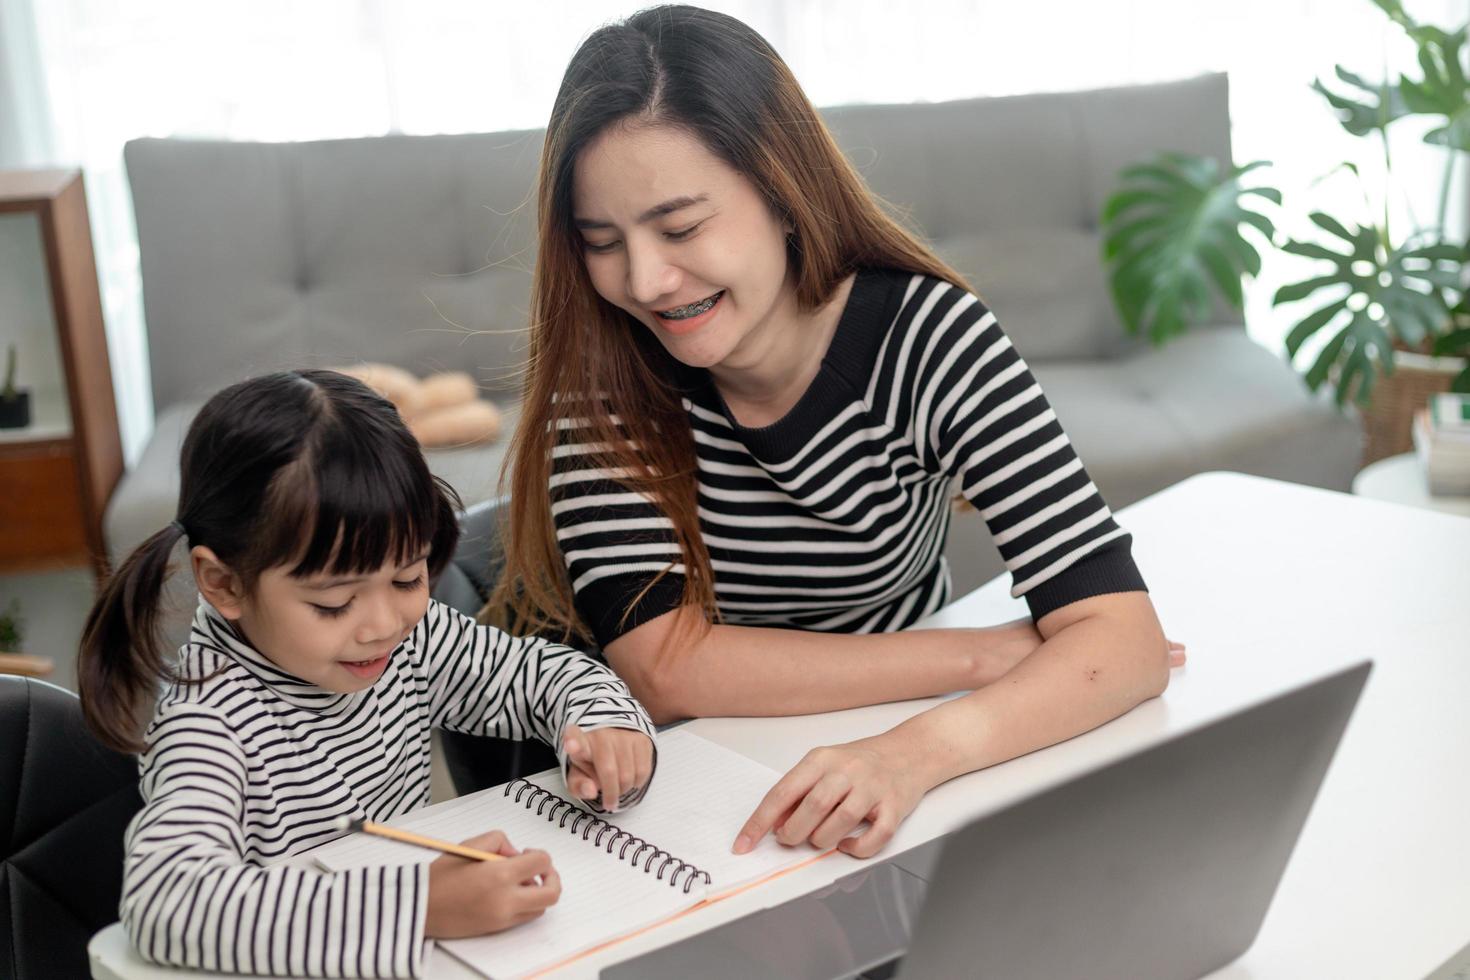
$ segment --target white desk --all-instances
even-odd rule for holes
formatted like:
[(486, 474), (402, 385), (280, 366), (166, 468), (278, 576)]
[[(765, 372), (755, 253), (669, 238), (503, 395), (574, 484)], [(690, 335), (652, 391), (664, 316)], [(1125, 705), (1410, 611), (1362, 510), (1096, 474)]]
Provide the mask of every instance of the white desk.
[[(1189, 480), (1121, 512), (1167, 632), (1189, 646), (1189, 666), (1176, 671), (1166, 695), (1085, 736), (944, 785), (929, 795), (903, 825), (882, 858), (937, 837), (979, 815), (1365, 656), (1377, 663), (1256, 943), (1241, 959), (1213, 975), (1216, 980), (1313, 977), (1372, 980), (1428, 975), (1470, 941), (1470, 657), (1470, 520), (1233, 474), (1210, 474)], [(816, 716), (770, 719), (704, 719), (691, 723), (696, 731), (783, 771), (808, 749), (885, 730), (931, 702), (905, 702)], [(604, 966), (822, 887), (864, 863), (839, 854), (559, 970), (557, 977), (593, 977)], [(106, 980), (175, 980), (189, 973), (147, 967), (132, 954), (116, 925), (91, 942), (94, 977)], [(1025, 613), (999, 579), (945, 608), (926, 625), (982, 624)], [(434, 978), (465, 975), (449, 957), (439, 954), (430, 967)]]

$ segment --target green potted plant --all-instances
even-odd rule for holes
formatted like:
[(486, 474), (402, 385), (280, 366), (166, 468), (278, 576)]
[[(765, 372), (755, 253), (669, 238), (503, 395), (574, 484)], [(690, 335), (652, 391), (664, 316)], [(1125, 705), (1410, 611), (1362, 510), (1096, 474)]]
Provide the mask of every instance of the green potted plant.
[(1329, 384), (1340, 406), (1351, 400), (1362, 409), (1366, 435), (1365, 462), (1409, 449), (1409, 418), (1432, 390), (1470, 390), (1470, 294), (1466, 289), (1470, 258), (1465, 242), (1445, 236), (1450, 176), (1470, 149), (1470, 86), (1465, 67), (1467, 24), (1452, 32), (1412, 21), (1398, 0), (1373, 0), (1415, 45), (1422, 78), (1372, 83), (1338, 65), (1338, 91), (1314, 82), (1348, 133), (1380, 142), (1387, 175), (1393, 175), (1387, 128), (1397, 120), (1416, 115), (1434, 122), (1424, 141), (1444, 150), (1444, 173), (1436, 222), (1406, 229), (1391, 225), (1388, 186), (1370, 186), (1351, 162), (1341, 165), (1363, 187), (1363, 211), (1341, 217), (1313, 210), (1308, 219), (1326, 235), (1326, 244), (1277, 235), (1275, 223), (1261, 208), (1264, 201), (1279, 209), (1281, 192), (1242, 179), (1266, 164), (1259, 161), (1221, 173), (1213, 160), (1172, 154), (1126, 168), (1102, 212), (1104, 257), (1115, 302), (1125, 326), (1160, 343), (1210, 317), (1218, 296), (1238, 310), (1244, 306), (1242, 281), (1260, 274), (1262, 246), (1316, 261), (1314, 274), (1278, 289), (1272, 305), (1303, 302), (1309, 310), (1288, 332), (1285, 348), (1312, 391)]
[(0, 674), (6, 673), (33, 676), (44, 676), (51, 673), (53, 666), (48, 658), (28, 655), (21, 653), (24, 637), (24, 623), (20, 615), (20, 605), (18, 600), (13, 600), (0, 615)]
[(30, 391), (16, 387), (17, 359), (16, 344), (10, 343), (7, 350), (5, 379), (3, 387), (0, 387), (0, 428), (22, 428), (30, 424), (31, 413), (30, 398)]

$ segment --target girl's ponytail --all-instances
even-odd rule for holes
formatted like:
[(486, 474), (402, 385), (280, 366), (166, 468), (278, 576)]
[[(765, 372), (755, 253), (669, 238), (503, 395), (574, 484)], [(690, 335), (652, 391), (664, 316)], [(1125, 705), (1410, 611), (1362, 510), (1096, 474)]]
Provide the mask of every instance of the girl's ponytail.
[(89, 614), (80, 645), (77, 670), (80, 698), (86, 722), (101, 742), (118, 751), (130, 753), (142, 751), (142, 713), (151, 709), (162, 682), (173, 675), (160, 656), (159, 608), (172, 550), (185, 531), (177, 520), (136, 547), (107, 582)]

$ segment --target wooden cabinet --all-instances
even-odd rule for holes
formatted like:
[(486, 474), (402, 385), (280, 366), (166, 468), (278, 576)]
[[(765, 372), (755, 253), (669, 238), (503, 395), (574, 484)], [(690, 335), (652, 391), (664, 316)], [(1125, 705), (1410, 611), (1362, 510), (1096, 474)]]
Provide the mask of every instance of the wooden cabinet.
[(31, 390), (32, 418), (25, 428), (0, 428), (0, 573), (89, 563), (101, 574), (107, 566), (102, 520), (106, 504), (121, 475), (123, 465), (110, 365), (83, 184), (80, 171), (0, 171), (0, 372), (4, 367), (5, 349), (14, 343), (19, 351), (18, 386)]

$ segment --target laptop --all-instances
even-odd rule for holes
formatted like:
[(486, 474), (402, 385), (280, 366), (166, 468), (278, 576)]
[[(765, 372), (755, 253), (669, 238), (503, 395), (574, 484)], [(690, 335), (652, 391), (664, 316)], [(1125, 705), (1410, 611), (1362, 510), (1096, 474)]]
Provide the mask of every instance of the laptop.
[(982, 817), (945, 838), (847, 876), (828, 888), (601, 970), (605, 980), (699, 976), (704, 980), (778, 975), (802, 980), (973, 977), (1017, 979), (1079, 976), (1141, 980), (1203, 977), (1241, 955), (1254, 941), (1315, 796), (1371, 668), (1366, 660)]

